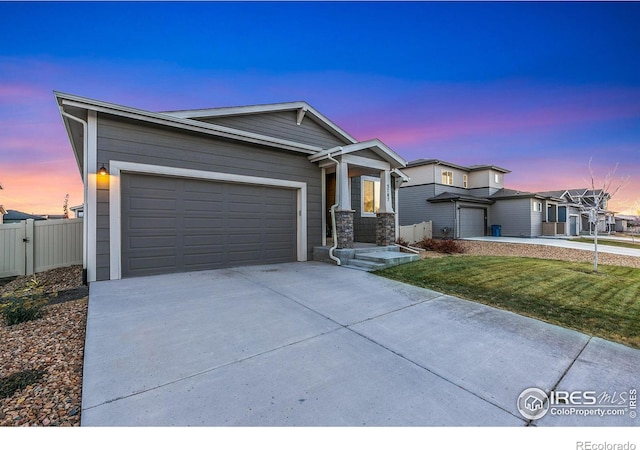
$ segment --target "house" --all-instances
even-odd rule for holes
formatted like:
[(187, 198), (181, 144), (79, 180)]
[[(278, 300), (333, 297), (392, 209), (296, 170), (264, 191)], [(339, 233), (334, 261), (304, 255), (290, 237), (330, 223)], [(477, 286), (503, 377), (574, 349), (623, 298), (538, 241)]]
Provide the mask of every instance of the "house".
[(360, 142), (307, 103), (303, 102), (164, 112), (158, 113), (57, 92), (55, 97), (85, 185), (84, 220), (86, 275), (88, 281), (237, 266), (307, 260), (313, 258), (313, 248), (331, 243), (338, 248), (348, 248), (359, 240), (384, 245), (394, 242), (397, 225), (396, 205), (399, 186), (407, 178), (399, 171), (407, 162), (377, 138)]
[(3, 217), (3, 223), (18, 223), (24, 220), (32, 219), (37, 221), (42, 220), (46, 220), (46, 218), (42, 216), (30, 214), (15, 210), (7, 210)]
[[(577, 235), (581, 233), (587, 233), (592, 234), (594, 230), (594, 226), (590, 220), (588, 209), (596, 205), (597, 199), (602, 199), (598, 209), (598, 215), (603, 218), (598, 221), (598, 232), (609, 233), (615, 231), (615, 212), (607, 210), (609, 197), (608, 193), (603, 193), (602, 189), (595, 189), (581, 188), (556, 191), (541, 192), (541, 195), (555, 196), (561, 199), (563, 203), (570, 212), (569, 217), (570, 221), (569, 226), (570, 232), (566, 234), (571, 235)], [(564, 220), (564, 216), (559, 219)], [(565, 234), (559, 232), (555, 234)]]
[[(511, 171), (494, 165), (463, 166), (436, 159), (421, 159), (408, 163), (403, 172), (411, 179), (401, 185), (399, 195), (400, 225), (409, 225), (431, 220), (434, 237), (467, 238), (492, 234), (497, 228), (502, 236), (528, 237), (547, 236), (575, 236), (592, 229), (585, 207), (593, 204), (594, 199), (603, 192), (599, 190), (580, 189), (540, 192), (528, 192), (505, 188), (504, 177)], [(599, 231), (608, 232), (613, 226), (613, 212), (606, 210), (606, 198), (600, 213), (606, 220), (599, 222)]]
[(409, 181), (403, 183), (399, 192), (400, 225), (409, 225), (426, 221), (432, 221), (433, 237), (447, 237), (460, 238), (486, 235), (490, 223), (490, 206), (496, 202), (490, 197), (504, 188), (504, 175), (511, 172), (498, 166), (482, 165), (467, 167), (436, 159), (421, 159), (408, 163), (403, 172), (409, 177)]
[(83, 218), (84, 214), (84, 205), (76, 205), (78, 206), (73, 206), (69, 208), (74, 214), (75, 216), (75, 218)]
[(634, 228), (634, 224), (638, 221), (638, 217), (629, 215), (615, 215), (615, 232), (626, 232), (631, 230)]

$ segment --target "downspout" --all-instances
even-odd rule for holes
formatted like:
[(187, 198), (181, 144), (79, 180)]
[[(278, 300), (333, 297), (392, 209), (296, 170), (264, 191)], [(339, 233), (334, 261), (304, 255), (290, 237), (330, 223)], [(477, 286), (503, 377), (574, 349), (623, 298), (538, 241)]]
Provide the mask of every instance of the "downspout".
[(88, 206), (87, 202), (88, 194), (88, 169), (87, 165), (88, 153), (88, 123), (83, 120), (64, 111), (62, 105), (59, 105), (59, 109), (62, 116), (75, 121), (81, 123), (83, 127), (83, 198), (83, 262), (82, 281), (83, 285), (88, 285), (87, 278), (87, 249), (88, 227), (88, 223), (87, 219), (88, 215)]
[[(340, 170), (340, 164), (331, 154), (327, 154), (327, 159), (328, 159), (336, 164), (336, 190), (335, 203), (331, 206), (330, 210), (332, 225), (332, 234), (333, 242), (332, 246), (329, 250), (329, 256), (331, 260), (335, 261), (338, 266), (342, 265), (341, 264), (341, 260), (333, 254), (338, 245), (337, 240), (337, 229), (335, 215), (335, 210), (338, 206), (341, 195)], [(342, 152), (342, 147), (339, 147), (339, 151)]]

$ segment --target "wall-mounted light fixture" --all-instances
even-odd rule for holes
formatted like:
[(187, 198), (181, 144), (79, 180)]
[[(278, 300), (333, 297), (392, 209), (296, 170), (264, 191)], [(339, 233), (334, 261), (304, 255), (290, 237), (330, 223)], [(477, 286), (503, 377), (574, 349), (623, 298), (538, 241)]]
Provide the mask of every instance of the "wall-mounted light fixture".
[(98, 171), (98, 174), (102, 176), (107, 175), (108, 175), (108, 172), (104, 165), (105, 164), (103, 164)]

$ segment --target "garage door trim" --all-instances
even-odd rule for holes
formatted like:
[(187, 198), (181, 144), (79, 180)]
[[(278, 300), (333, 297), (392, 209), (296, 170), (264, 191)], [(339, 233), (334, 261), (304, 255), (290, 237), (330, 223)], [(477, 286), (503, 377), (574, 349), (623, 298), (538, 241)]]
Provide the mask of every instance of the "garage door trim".
[(110, 171), (109, 176), (109, 213), (110, 235), (110, 279), (121, 279), (121, 172), (154, 175), (161, 175), (213, 181), (295, 189), (297, 201), (297, 261), (307, 261), (307, 183), (294, 181), (225, 173), (146, 164), (111, 160), (109, 164)]

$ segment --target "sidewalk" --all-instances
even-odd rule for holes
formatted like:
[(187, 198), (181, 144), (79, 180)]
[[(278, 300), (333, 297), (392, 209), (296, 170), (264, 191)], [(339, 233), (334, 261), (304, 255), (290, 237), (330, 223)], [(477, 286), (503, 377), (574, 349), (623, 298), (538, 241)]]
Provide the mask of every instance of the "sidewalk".
[[(495, 242), (542, 245), (580, 250), (593, 251), (595, 246), (589, 243), (577, 242), (570, 240), (551, 238), (529, 238), (507, 237), (500, 237), (486, 236), (484, 237), (479, 237), (465, 238), (465, 240), (478, 241)], [(640, 249), (635, 249), (598, 244), (598, 252), (629, 256), (640, 257)]]

